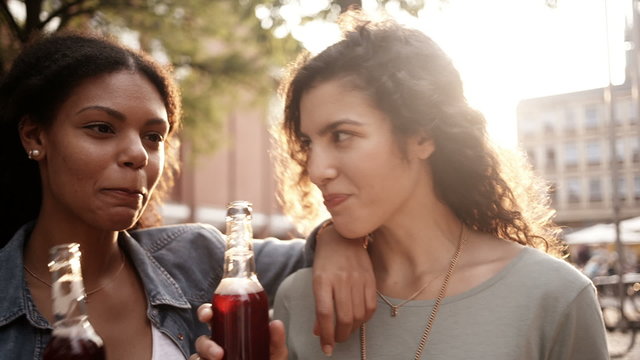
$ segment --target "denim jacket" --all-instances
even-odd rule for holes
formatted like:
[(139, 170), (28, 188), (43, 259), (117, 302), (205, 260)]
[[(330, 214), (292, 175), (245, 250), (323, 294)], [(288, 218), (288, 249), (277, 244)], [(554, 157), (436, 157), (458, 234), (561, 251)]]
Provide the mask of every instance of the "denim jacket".
[[(212, 226), (201, 224), (187, 224), (119, 232), (118, 245), (128, 257), (142, 280), (148, 302), (147, 316), (151, 323), (170, 338), (181, 350), (186, 358), (195, 351), (195, 339), (201, 335), (210, 334), (207, 325), (199, 322), (196, 315), (197, 306), (211, 301), (211, 296), (221, 278), (225, 244), (221, 233)], [(0, 283), (2, 287), (0, 294), (0, 359), (41, 359), (45, 347), (49, 341), (52, 327), (35, 306), (24, 276), (23, 263), (23, 251), (34, 224), (29, 222), (20, 229), (0, 252)], [(272, 302), (278, 286), (285, 277), (305, 265), (311, 265), (304, 257), (304, 240), (282, 241), (271, 239), (254, 241), (258, 277)]]

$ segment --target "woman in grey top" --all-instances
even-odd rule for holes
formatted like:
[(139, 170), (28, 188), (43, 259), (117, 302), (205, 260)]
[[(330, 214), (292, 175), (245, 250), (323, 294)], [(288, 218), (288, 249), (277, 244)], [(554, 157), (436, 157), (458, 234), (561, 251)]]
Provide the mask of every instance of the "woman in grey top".
[(466, 103), (461, 80), (451, 61), (431, 39), (419, 31), (401, 26), (392, 21), (370, 21), (358, 12), (343, 14), (344, 39), (314, 56), (305, 54), (294, 64), (284, 84), (285, 112), (280, 137), (283, 153), (283, 195), (288, 209), (304, 209), (304, 220), (309, 220), (309, 209), (321, 209), (312, 194), (312, 186), (319, 188), (333, 224), (322, 229), (363, 242), (374, 266), (378, 294), (376, 315), (345, 342), (319, 351), (309, 333), (312, 326), (314, 300), (307, 270), (301, 270), (284, 281), (276, 296), (275, 317), (284, 320), (290, 359), (320, 359), (330, 354), (339, 359), (505, 359), (604, 359), (608, 358), (604, 330), (593, 284), (570, 265), (552, 255), (562, 255), (544, 186), (540, 185), (519, 159), (493, 147), (487, 139), (485, 118)]
[[(78, 242), (82, 252), (82, 267), (91, 324), (103, 339), (108, 359), (185, 359), (193, 352), (196, 338), (210, 333), (206, 325), (198, 322), (195, 314), (197, 306), (209, 300), (222, 274), (224, 243), (221, 235), (214, 227), (196, 224), (158, 227), (154, 211), (169, 184), (175, 168), (175, 135), (180, 123), (180, 97), (170, 73), (148, 56), (101, 37), (75, 34), (45, 35), (20, 54), (0, 84), (0, 162), (4, 166), (0, 181), (0, 195), (3, 242), (8, 242), (0, 251), (2, 293), (0, 297), (0, 355), (8, 359), (40, 359), (50, 338), (53, 320), (51, 305), (51, 282), (47, 267), (49, 248), (62, 243)], [(265, 287), (272, 295), (279, 283), (287, 274), (304, 265), (302, 242), (267, 241), (256, 244), (258, 273)], [(324, 256), (317, 264), (326, 264), (328, 273), (340, 259), (351, 269), (359, 255), (348, 244), (341, 256)], [(351, 243), (326, 236), (328, 247)], [(344, 274), (339, 270), (337, 276), (341, 282)], [(332, 295), (327, 293), (328, 302), (333, 301)]]

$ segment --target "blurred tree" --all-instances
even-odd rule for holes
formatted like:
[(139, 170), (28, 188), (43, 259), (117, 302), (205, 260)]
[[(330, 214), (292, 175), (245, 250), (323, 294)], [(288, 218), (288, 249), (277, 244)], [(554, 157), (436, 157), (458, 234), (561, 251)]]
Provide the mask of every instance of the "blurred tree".
[[(10, 64), (22, 47), (41, 34), (66, 29), (90, 30), (115, 35), (136, 45), (174, 67), (177, 80), (183, 89), (184, 109), (184, 137), (189, 140), (194, 153), (211, 152), (221, 140), (220, 126), (230, 111), (267, 101), (275, 86), (277, 70), (300, 49), (300, 44), (290, 36), (289, 25), (285, 9), (296, 5), (300, 7), (304, 0), (47, 0), (0, 0), (0, 77), (6, 72)], [(334, 20), (341, 11), (351, 4), (359, 5), (362, 1), (325, 1), (327, 5), (299, 18), (300, 22), (316, 19)], [(395, 2), (414, 15), (424, 4), (424, 0), (377, 0), (380, 4)], [(257, 18), (257, 7), (268, 12), (266, 16)]]

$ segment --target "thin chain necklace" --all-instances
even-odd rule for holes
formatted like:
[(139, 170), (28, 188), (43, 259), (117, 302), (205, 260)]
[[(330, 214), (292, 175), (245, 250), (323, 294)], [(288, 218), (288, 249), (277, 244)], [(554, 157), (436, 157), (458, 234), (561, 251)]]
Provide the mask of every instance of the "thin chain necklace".
[[(445, 296), (449, 281), (452, 275), (460, 254), (462, 251), (463, 245), (465, 238), (465, 226), (462, 224), (457, 248), (450, 262), (449, 267), (442, 284), (428, 319), (427, 324), (418, 344), (418, 348), (414, 357), (414, 360), (420, 359), (427, 342), (437, 314), (439, 310), (441, 303)], [(367, 360), (366, 351), (366, 325), (364, 322), (360, 328), (360, 356), (361, 360)]]
[(412, 300), (425, 290), (433, 281), (442, 275), (442, 273), (430, 280), (423, 286), (407, 299), (403, 301), (398, 304), (393, 304), (389, 299), (376, 289), (377, 294), (390, 308), (390, 313), (391, 317), (396, 317), (400, 308), (407, 303)]
[[(86, 297), (90, 295), (94, 294), (102, 290), (113, 283), (123, 269), (125, 265), (125, 259), (124, 254), (120, 251), (121, 259), (121, 264), (114, 276), (111, 277), (108, 281), (94, 289), (85, 293)], [(53, 285), (46, 281), (41, 278), (31, 270), (25, 264), (23, 267), (27, 273), (33, 277), (36, 280), (50, 288)]]

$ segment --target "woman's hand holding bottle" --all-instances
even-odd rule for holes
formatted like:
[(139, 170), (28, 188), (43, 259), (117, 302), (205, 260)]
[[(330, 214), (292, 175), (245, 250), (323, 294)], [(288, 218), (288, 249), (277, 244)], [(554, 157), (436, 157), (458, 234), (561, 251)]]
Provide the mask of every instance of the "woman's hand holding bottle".
[[(286, 360), (288, 355), (288, 351), (286, 346), (284, 324), (278, 320), (270, 321), (269, 327), (270, 333), (270, 360)], [(197, 354), (192, 355), (188, 360), (221, 360), (224, 354), (223, 349), (208, 337), (203, 335), (196, 340), (196, 348)], [(200, 306), (197, 311), (199, 321), (209, 324), (213, 316), (212, 305), (207, 303)]]

